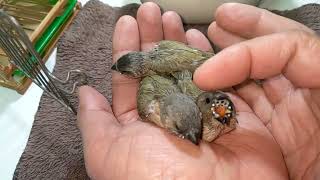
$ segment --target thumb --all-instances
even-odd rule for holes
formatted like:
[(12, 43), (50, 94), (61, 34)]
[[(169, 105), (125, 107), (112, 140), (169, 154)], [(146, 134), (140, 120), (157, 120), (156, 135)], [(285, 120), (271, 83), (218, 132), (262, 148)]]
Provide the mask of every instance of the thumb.
[(104, 154), (109, 147), (111, 143), (117, 135), (120, 129), (120, 125), (114, 116), (110, 106), (105, 97), (98, 92), (94, 89), (88, 86), (80, 87), (79, 94), (79, 99), (78, 122), (78, 126), (80, 130), (82, 138), (84, 149), (84, 154), (86, 163), (88, 168), (97, 169), (93, 167), (101, 167), (100, 162), (101, 164), (103, 159)]

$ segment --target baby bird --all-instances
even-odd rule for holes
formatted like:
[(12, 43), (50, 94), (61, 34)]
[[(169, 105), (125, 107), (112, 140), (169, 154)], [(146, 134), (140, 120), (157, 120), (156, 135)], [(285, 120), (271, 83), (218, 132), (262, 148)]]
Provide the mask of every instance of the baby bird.
[(131, 52), (121, 57), (112, 67), (112, 69), (133, 78), (142, 78), (137, 97), (137, 106), (140, 117), (146, 121), (152, 122), (158, 126), (166, 129), (179, 137), (188, 139), (193, 143), (197, 145), (201, 139), (210, 142), (221, 135), (235, 129), (237, 121), (235, 117), (235, 108), (228, 96), (224, 93), (219, 91), (209, 92), (205, 92), (199, 89), (192, 81), (193, 71), (214, 54), (210, 52), (205, 52), (188, 46), (182, 43), (173, 41), (161, 41), (155, 48), (148, 52)]
[(192, 78), (192, 73), (186, 70), (185, 71), (177, 72), (173, 74), (173, 75), (177, 81), (178, 86), (182, 92), (192, 98), (197, 105), (201, 113), (202, 117), (202, 139), (208, 142), (210, 142), (217, 138), (220, 135), (222, 135), (236, 128), (236, 124), (239, 123), (235, 117), (236, 115), (235, 106), (227, 95), (221, 91), (205, 92), (201, 90), (193, 83)]
[(199, 108), (192, 99), (188, 96), (182, 93), (175, 81), (172, 77), (165, 77), (157, 75), (152, 75), (144, 78), (140, 83), (137, 99), (138, 103), (137, 102), (138, 113), (142, 120), (148, 121), (152, 122), (158, 126), (166, 129), (170, 132), (182, 138), (185, 138), (189, 140), (194, 144), (198, 144), (201, 138), (202, 132), (201, 114)]
[(238, 122), (236, 118), (236, 113), (234, 105), (230, 99), (225, 93), (218, 91), (212, 92), (205, 92), (199, 95), (196, 103), (199, 108), (202, 115), (203, 130), (202, 131), (202, 139), (208, 142), (211, 142), (219, 136), (229, 132), (234, 129), (235, 129)]
[(193, 74), (196, 68), (200, 66), (201, 64), (214, 55), (214, 53), (210, 52), (206, 52), (193, 48), (189, 47), (182, 43), (174, 41), (163, 40), (158, 43), (155, 48), (148, 52), (129, 52), (118, 59), (118, 61), (110, 68), (130, 77), (137, 78), (148, 76), (155, 74), (161, 75), (162, 74), (169, 74), (180, 71), (185, 70), (189, 70)]

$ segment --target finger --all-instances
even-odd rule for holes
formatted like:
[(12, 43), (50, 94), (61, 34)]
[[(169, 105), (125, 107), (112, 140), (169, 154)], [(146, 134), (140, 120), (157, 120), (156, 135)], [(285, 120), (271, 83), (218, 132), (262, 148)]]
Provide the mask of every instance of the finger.
[(192, 47), (197, 48), (204, 51), (213, 51), (212, 47), (211, 46), (209, 41), (203, 33), (198, 30), (194, 29), (189, 29), (186, 33), (187, 43)]
[[(115, 27), (113, 38), (113, 62), (117, 61), (118, 58), (130, 51), (140, 51), (140, 43), (139, 32), (137, 23), (135, 19), (129, 16), (122, 16), (118, 21)], [(113, 72), (112, 76), (113, 90), (112, 88), (113, 96), (113, 110), (116, 117), (118, 117), (127, 112), (131, 110), (136, 108), (136, 95), (138, 87), (138, 80), (129, 78), (122, 75), (117, 72)]]
[[(102, 165), (103, 161), (103, 157), (105, 153), (106, 149), (108, 149), (110, 145), (117, 135), (121, 127), (115, 118), (113, 114), (110, 106), (107, 101), (102, 95), (92, 88), (87, 86), (85, 86), (80, 88), (79, 93), (79, 107), (77, 121), (81, 133), (84, 149), (85, 160), (88, 167), (92, 167), (98, 164)], [(102, 166), (96, 166), (99, 167), (104, 167)]]
[(99, 138), (102, 136), (108, 136), (107, 140), (112, 137), (116, 134), (120, 127), (120, 125), (115, 118), (113, 114), (112, 110), (105, 97), (98, 92), (94, 89), (88, 86), (82, 86), (79, 91), (79, 103), (78, 120), (78, 124), (85, 144), (92, 142), (96, 139), (103, 140)]
[(208, 29), (208, 36), (209, 38), (214, 44), (223, 49), (229, 46), (243, 41), (246, 40), (246, 39), (239, 36), (223, 29), (216, 24), (216, 22), (212, 22), (214, 23), (211, 23)]
[(225, 30), (245, 38), (251, 38), (268, 34), (290, 30), (301, 30), (309, 32), (314, 32), (302, 24), (287, 18), (274, 14), (269, 11), (252, 6), (244, 4), (236, 3), (226, 3), (218, 7), (215, 14), (215, 18), (218, 25)]
[(182, 22), (180, 16), (176, 13), (172, 11), (167, 11), (169, 12), (165, 12), (162, 16), (163, 30), (164, 35), (164, 39), (169, 40), (177, 41), (181, 42), (186, 43), (186, 38), (185, 33)]
[(242, 84), (236, 88), (237, 93), (250, 107), (266, 126), (270, 121), (272, 117), (273, 108), (273, 104), (269, 102), (268, 98), (265, 93), (264, 90), (255, 83), (251, 81), (248, 82), (243, 84)]
[(137, 15), (137, 20), (139, 28), (141, 43), (141, 48), (143, 51), (147, 51), (153, 48), (155, 44), (163, 39), (162, 20), (160, 8), (154, 3), (150, 2), (149, 2), (142, 4), (138, 10)]
[(320, 77), (320, 65), (318, 57), (318, 53), (320, 50), (320, 41), (318, 37), (302, 32), (288, 32), (286, 33), (279, 33), (257, 38), (234, 45), (223, 50), (218, 54), (208, 60), (197, 69), (194, 74), (194, 81), (201, 89), (220, 89), (239, 84), (248, 78), (257, 79), (266, 79), (283, 73), (285, 77), (298, 87), (315, 88), (320, 87), (320, 79), (314, 77)]

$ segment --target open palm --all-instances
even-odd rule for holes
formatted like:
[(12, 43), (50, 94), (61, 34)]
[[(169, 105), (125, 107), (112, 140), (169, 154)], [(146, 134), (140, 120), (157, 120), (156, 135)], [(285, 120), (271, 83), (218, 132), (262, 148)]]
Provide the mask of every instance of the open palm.
[[(299, 122), (301, 118), (314, 118), (319, 128), (319, 119), (310, 112), (311, 94), (310, 90), (297, 89), (283, 76), (266, 80), (263, 84), (263, 88), (251, 82), (246, 83), (239, 87), (230, 95), (236, 107), (239, 126), (233, 131), (220, 137), (212, 143), (202, 142), (198, 147), (186, 140), (181, 139), (152, 124), (139, 121), (136, 106), (136, 96), (139, 81), (127, 78), (115, 72), (113, 76), (113, 102), (112, 109), (103, 96), (90, 87), (81, 87), (80, 92), (79, 124), (84, 144), (84, 150), (86, 166), (88, 173), (93, 179), (220, 179), (283, 179), (300, 176), (291, 169), (287, 170), (288, 162), (293, 164), (297, 157), (292, 157), (290, 153), (296, 151), (297, 144), (300, 148), (307, 144), (298, 144), (313, 135), (309, 130), (316, 126)], [(130, 51), (146, 51), (150, 49), (159, 41), (164, 39), (180, 41), (197, 48), (208, 51), (212, 50), (209, 42), (203, 34), (196, 30), (190, 30), (185, 33), (179, 16), (173, 12), (167, 12), (161, 16), (159, 7), (152, 3), (145, 3), (139, 8), (137, 19), (127, 16), (120, 18), (116, 25), (113, 42), (114, 62), (122, 55)], [(209, 38), (222, 47), (226, 47), (253, 37), (274, 33), (268, 28), (269, 32), (252, 32), (251, 37), (240, 34), (232, 34), (220, 28), (217, 15), (217, 22), (211, 25), (209, 31)], [(205, 66), (196, 71), (195, 80), (199, 87), (206, 89), (217, 88), (209, 82), (218, 78), (209, 78), (215, 73), (209, 65)], [(290, 26), (283, 26), (287, 28), (299, 28), (299, 24), (291, 22)], [(261, 11), (254, 8), (244, 6), (253, 11)], [(223, 25), (231, 29), (232, 23)], [(292, 121), (291, 117), (299, 117), (296, 121)], [(220, 85), (225, 87), (228, 80)], [(222, 24), (225, 17), (220, 17)], [(307, 126), (299, 128), (293, 126)], [(303, 133), (298, 137), (296, 133)], [(226, 37), (223, 41), (219, 38)], [(235, 82), (229, 81), (230, 85)], [(221, 15), (225, 11), (221, 10)], [(293, 166), (288, 168), (298, 168)], [(275, 19), (280, 21), (284, 19)]]

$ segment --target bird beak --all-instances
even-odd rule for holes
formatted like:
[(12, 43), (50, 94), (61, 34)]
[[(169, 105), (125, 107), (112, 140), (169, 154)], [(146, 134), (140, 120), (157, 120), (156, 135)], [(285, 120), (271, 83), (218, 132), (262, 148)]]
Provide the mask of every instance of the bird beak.
[(117, 71), (118, 71), (117, 64), (118, 63), (116, 63), (112, 65), (111, 69)]
[(186, 139), (190, 140), (193, 144), (198, 145), (199, 145), (200, 139), (201, 138), (198, 138), (195, 134), (191, 133), (190, 133), (186, 135)]

